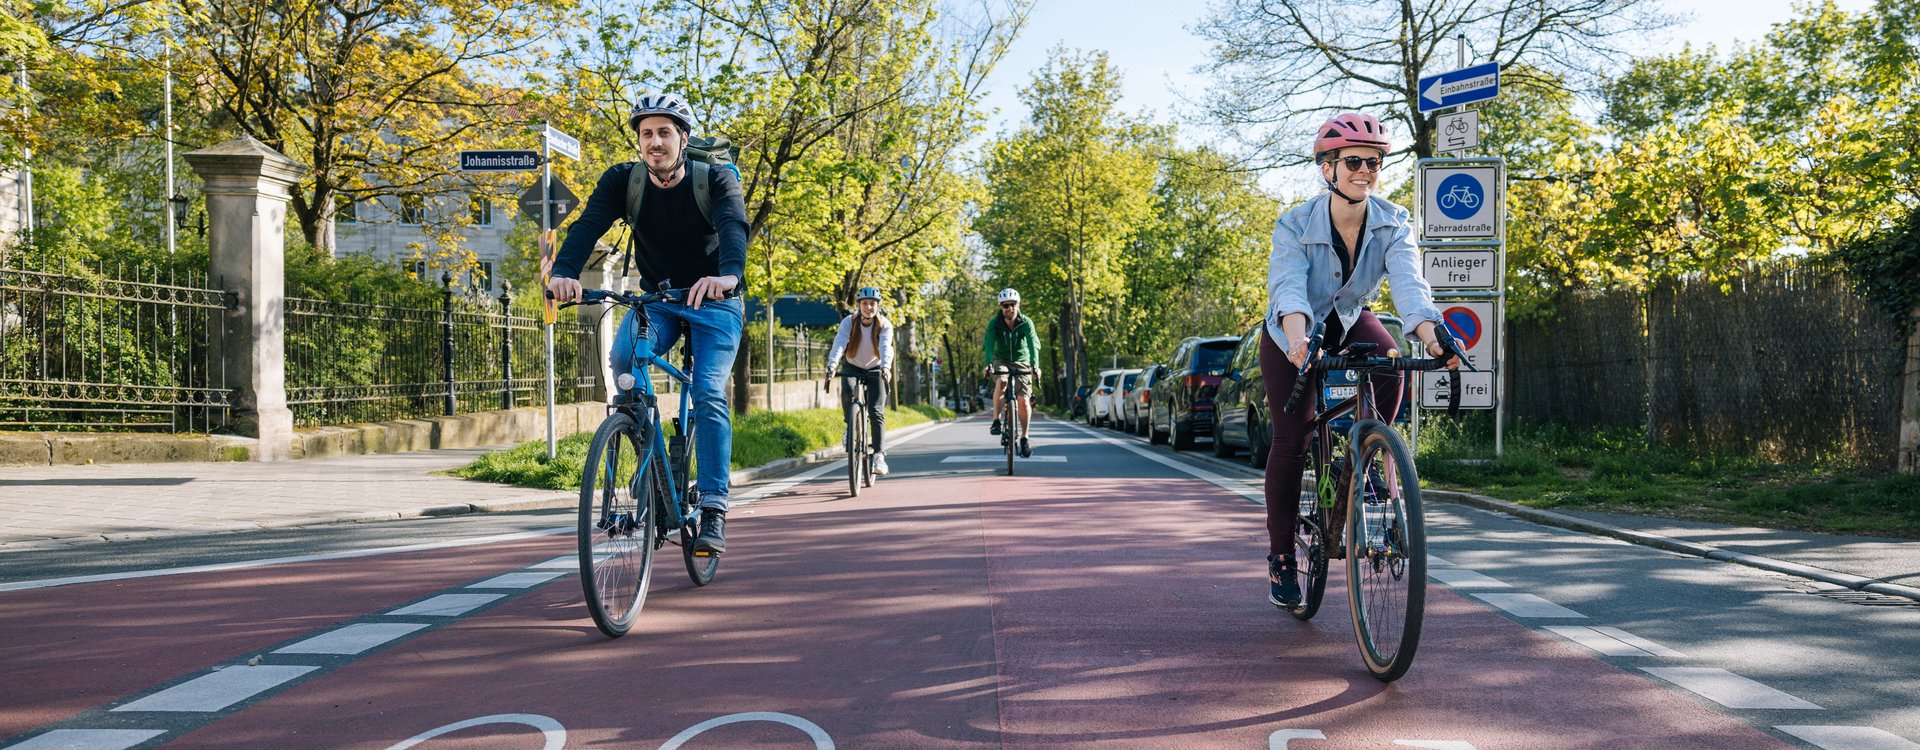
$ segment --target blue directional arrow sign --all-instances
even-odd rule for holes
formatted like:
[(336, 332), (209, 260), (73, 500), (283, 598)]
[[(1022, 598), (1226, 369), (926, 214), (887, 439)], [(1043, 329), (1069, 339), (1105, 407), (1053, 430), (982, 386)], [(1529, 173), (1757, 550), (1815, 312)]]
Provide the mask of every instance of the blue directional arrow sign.
[(1499, 65), (1496, 61), (1421, 78), (1418, 87), (1418, 106), (1421, 114), (1437, 109), (1493, 99), (1499, 94)]

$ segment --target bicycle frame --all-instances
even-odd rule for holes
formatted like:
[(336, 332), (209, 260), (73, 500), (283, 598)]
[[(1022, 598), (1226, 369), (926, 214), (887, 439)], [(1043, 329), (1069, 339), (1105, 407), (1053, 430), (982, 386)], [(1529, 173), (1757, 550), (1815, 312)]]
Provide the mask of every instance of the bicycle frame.
[[(687, 450), (692, 451), (691, 375), (673, 365), (660, 355), (652, 352), (652, 330), (643, 305), (629, 306), (629, 314), (641, 316), (637, 321), (629, 374), (636, 380), (634, 389), (620, 391), (611, 410), (633, 410), (637, 421), (651, 426), (651, 449), (633, 476), (636, 494), (638, 483), (655, 457), (670, 455), (659, 415), (657, 396), (648, 370), (657, 366), (680, 386), (678, 421), (685, 428), (676, 436), (687, 438)], [(684, 523), (685, 517), (680, 510), (686, 491), (682, 478), (676, 475), (675, 461), (665, 460), (662, 467), (670, 495), (666, 510), (671, 525), (660, 524), (661, 533)], [(638, 413), (636, 406), (644, 405), (645, 413)]]

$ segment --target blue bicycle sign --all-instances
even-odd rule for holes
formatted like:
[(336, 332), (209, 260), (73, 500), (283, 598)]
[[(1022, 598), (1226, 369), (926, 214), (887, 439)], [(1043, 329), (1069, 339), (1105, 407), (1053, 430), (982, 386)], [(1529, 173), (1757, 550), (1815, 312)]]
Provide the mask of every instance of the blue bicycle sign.
[(1437, 204), (1442, 213), (1448, 217), (1457, 221), (1469, 219), (1478, 213), (1485, 196), (1485, 190), (1481, 183), (1471, 175), (1463, 173), (1456, 173), (1446, 178), (1439, 186)]

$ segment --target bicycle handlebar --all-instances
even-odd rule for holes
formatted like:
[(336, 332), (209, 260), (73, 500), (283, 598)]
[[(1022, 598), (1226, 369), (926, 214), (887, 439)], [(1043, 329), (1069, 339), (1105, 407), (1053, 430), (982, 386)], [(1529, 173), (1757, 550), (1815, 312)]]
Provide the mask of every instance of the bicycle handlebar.
[[(690, 288), (669, 288), (646, 293), (624, 292), (587, 288), (582, 288), (580, 301), (560, 303), (559, 308), (590, 304), (614, 303), (636, 308), (656, 302), (674, 302), (684, 304)], [(723, 298), (737, 298), (739, 294), (738, 288), (724, 293)], [(553, 298), (550, 290), (545, 293), (549, 299)]]
[[(1459, 358), (1463, 366), (1469, 371), (1475, 370), (1460, 349), (1456, 339), (1444, 324), (1435, 325), (1436, 341), (1442, 349), (1442, 355), (1433, 358), (1324, 355), (1313, 357), (1299, 369), (1294, 386), (1285, 405), (1285, 412), (1294, 413), (1311, 380), (1307, 372), (1316, 367), (1325, 370), (1365, 370), (1431, 371), (1445, 368), (1448, 359)], [(1449, 416), (1457, 416), (1461, 392), (1461, 379), (1457, 375), (1449, 380)], [(1324, 322), (1315, 324), (1309, 337), (1309, 353), (1318, 353), (1324, 342)]]

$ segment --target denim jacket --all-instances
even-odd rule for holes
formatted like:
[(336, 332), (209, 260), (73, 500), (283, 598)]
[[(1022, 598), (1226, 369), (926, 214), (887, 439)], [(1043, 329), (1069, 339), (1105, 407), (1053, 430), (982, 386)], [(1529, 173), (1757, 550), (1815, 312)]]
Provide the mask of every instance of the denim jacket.
[(1334, 311), (1349, 331), (1363, 308), (1377, 296), (1383, 277), (1387, 279), (1396, 309), (1409, 335), (1420, 322), (1442, 320), (1428, 283), (1424, 280), (1409, 211), (1379, 196), (1369, 196), (1366, 222), (1351, 279), (1340, 280), (1341, 265), (1333, 247), (1329, 202), (1332, 193), (1323, 193), (1282, 215), (1275, 225), (1267, 280), (1269, 300), (1265, 325), (1268, 333), (1283, 350), (1289, 346), (1281, 322), (1288, 314), (1305, 313), (1310, 327)]

